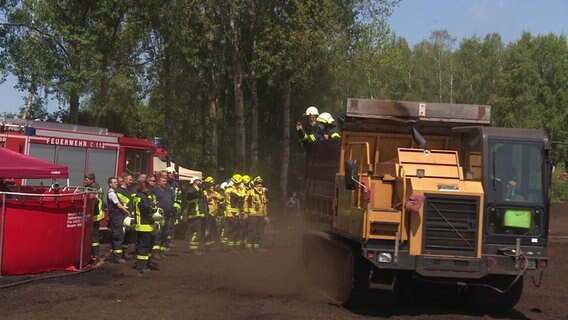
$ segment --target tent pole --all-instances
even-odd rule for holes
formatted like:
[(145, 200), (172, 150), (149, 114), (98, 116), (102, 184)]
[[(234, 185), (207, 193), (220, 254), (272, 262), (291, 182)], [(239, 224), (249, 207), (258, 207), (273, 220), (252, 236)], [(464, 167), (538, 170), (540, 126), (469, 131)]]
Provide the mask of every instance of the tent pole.
[(6, 203), (6, 194), (4, 191), (2, 194), (2, 211), (1, 215), (0, 242), (0, 278), (2, 275), (2, 259), (3, 255), (4, 235), (5, 223)]
[(80, 257), (79, 261), (80, 263), (79, 267), (79, 271), (82, 271), (83, 267), (83, 261), (84, 241), (85, 241), (84, 237), (85, 233), (86, 215), (86, 210), (87, 196), (88, 194), (86, 190), (83, 196), (83, 202), (82, 223), (81, 235), (80, 248)]

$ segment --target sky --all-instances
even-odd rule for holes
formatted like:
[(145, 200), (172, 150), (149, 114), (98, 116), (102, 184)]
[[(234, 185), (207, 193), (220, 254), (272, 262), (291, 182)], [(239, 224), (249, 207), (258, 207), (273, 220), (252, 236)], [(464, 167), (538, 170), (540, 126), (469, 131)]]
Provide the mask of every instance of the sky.
[(391, 30), (399, 36), (404, 37), (411, 47), (423, 40), (428, 40), (432, 31), (445, 29), (457, 40), (456, 45), (463, 39), (475, 36), (482, 38), (488, 33), (499, 33), (506, 44), (518, 40), (524, 31), (528, 31), (533, 35), (554, 33), (568, 35), (568, 1), (564, 0), (401, 0), (400, 4), (394, 11), (389, 20)]
[[(411, 46), (428, 39), (432, 31), (445, 29), (457, 40), (456, 45), (463, 39), (475, 36), (482, 38), (489, 33), (499, 33), (506, 44), (518, 40), (523, 32), (527, 31), (534, 35), (553, 33), (557, 35), (568, 35), (568, 0), (402, 0), (389, 19), (391, 30), (399, 36), (404, 37)], [(0, 84), (0, 114), (7, 111), (17, 113), (24, 102), (25, 92), (20, 92), (14, 89), (15, 78), (9, 76), (4, 83)], [(56, 111), (58, 104), (52, 101), (49, 105), (49, 112)]]

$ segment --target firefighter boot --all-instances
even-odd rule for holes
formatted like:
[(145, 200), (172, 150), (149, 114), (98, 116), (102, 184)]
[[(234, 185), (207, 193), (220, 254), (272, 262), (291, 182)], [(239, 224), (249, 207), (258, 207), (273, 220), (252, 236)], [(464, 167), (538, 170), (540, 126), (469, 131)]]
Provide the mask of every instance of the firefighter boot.
[(150, 267), (149, 269), (148, 261), (138, 260), (137, 260), (136, 264), (136, 268), (139, 273), (140, 274), (147, 273), (151, 271)]

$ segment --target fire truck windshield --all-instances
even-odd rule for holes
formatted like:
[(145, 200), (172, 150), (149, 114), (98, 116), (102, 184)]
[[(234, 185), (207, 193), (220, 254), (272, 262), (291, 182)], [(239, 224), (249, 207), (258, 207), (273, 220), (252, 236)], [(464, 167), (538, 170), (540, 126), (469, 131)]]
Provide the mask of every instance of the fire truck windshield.
[(141, 173), (149, 173), (151, 157), (151, 152), (145, 149), (127, 148), (126, 147), (125, 152), (124, 162), (123, 164), (124, 172), (134, 175)]

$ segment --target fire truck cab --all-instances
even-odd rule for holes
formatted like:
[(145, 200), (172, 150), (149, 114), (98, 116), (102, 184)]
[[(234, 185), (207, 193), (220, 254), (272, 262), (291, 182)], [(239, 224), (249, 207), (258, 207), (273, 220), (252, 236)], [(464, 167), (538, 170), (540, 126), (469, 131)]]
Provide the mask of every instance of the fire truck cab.
[[(126, 137), (121, 134), (110, 132), (105, 128), (37, 121), (30, 121), (18, 119), (6, 119), (0, 118), (0, 146), (20, 153), (67, 166), (69, 167), (69, 185), (81, 185), (85, 173), (91, 172), (95, 174), (98, 182), (102, 187), (106, 187), (106, 178), (113, 176), (118, 176), (124, 173), (136, 175), (142, 172), (146, 173), (153, 172), (153, 163), (152, 159), (157, 150), (156, 144), (148, 140), (136, 138)], [(52, 181), (36, 180), (21, 182), (25, 184), (52, 185)]]

